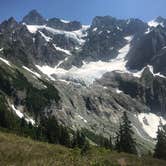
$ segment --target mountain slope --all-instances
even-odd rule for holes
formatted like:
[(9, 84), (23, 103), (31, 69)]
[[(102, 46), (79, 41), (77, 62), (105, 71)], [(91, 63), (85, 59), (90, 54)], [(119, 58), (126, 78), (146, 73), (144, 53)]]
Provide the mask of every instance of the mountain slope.
[(157, 128), (161, 119), (164, 124), (166, 124), (166, 107), (165, 103), (166, 91), (165, 64), (166, 28), (166, 20), (160, 17), (148, 23), (135, 19), (122, 20), (107, 16), (102, 17), (98, 16), (94, 18), (91, 26), (86, 26), (77, 21), (66, 21), (58, 18), (46, 19), (41, 16), (37, 11), (33, 10), (27, 15), (23, 19), (20, 23), (13, 18), (8, 19), (0, 24), (0, 96), (5, 97), (6, 104), (9, 111), (13, 111), (18, 117), (24, 117), (34, 125), (38, 124), (40, 120), (40, 116), (55, 116), (61, 124), (65, 125), (74, 130), (81, 129), (85, 129), (96, 134), (102, 134), (106, 137), (112, 136), (114, 142), (115, 132), (119, 126), (122, 113), (126, 111), (132, 123), (137, 141), (140, 145), (138, 148), (142, 153), (149, 150), (153, 151)]

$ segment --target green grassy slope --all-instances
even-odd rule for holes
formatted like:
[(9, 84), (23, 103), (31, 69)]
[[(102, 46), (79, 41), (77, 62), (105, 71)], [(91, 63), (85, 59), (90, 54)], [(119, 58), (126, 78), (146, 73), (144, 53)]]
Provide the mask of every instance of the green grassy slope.
[(23, 166), (21, 165), (28, 166), (65, 166), (90, 166), (88, 165), (97, 166), (110, 166), (114, 165), (114, 166), (122, 164), (126, 165), (135, 166), (166, 166), (166, 161), (157, 160), (149, 157), (145, 157), (139, 158), (136, 156), (123, 153), (110, 152), (112, 151), (106, 149), (93, 147), (89, 150), (85, 156), (80, 156), (80, 149), (71, 149), (58, 145), (54, 145), (41, 142), (32, 141), (31, 139), (27, 138), (19, 137), (13, 134), (8, 134), (0, 131), (0, 165), (7, 166)]

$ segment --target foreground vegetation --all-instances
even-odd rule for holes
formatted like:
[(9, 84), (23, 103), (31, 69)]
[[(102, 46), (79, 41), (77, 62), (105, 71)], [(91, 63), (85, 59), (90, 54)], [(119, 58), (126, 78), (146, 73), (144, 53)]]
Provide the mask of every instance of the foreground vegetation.
[(34, 141), (29, 138), (20, 137), (13, 134), (8, 134), (4, 132), (0, 132), (0, 165), (6, 166), (7, 165), (12, 165), (20, 166), (25, 165), (34, 166), (38, 165), (43, 166), (88, 166), (116, 166), (120, 165), (139, 166), (166, 166), (166, 161), (159, 160), (146, 156), (140, 158), (135, 155), (128, 154), (124, 153), (119, 153), (104, 149), (105, 148), (91, 147), (85, 155), (81, 155), (81, 150), (77, 148), (71, 149), (60, 145), (56, 145), (40, 142)]

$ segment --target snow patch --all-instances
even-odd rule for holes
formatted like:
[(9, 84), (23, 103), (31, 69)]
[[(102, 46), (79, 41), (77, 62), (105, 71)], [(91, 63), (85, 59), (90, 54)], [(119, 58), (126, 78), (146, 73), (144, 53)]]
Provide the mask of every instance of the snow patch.
[(151, 27), (156, 27), (160, 24), (154, 20), (150, 21), (149, 20), (148, 25)]
[(100, 34), (104, 32), (102, 31), (101, 30), (98, 34), (100, 35)]
[(124, 91), (122, 91), (117, 88), (114, 90), (117, 91), (115, 92), (119, 94), (123, 92)]
[(50, 40), (53, 39), (49, 37), (44, 34), (43, 32), (39, 31), (43, 38), (48, 42), (50, 42)]
[(119, 31), (123, 31), (122, 30), (118, 25), (117, 28)]
[(166, 78), (165, 76), (160, 73), (154, 73), (154, 71), (153, 66), (149, 65), (148, 66), (150, 71), (153, 75), (154, 76), (158, 76), (164, 78)]
[(70, 50), (67, 50), (56, 46), (56, 44), (53, 44), (54, 48), (58, 51), (63, 52), (68, 55), (72, 55), (71, 54)]
[(71, 22), (63, 19), (60, 20), (60, 21), (66, 24), (70, 23)]
[(86, 123), (87, 123), (87, 120), (82, 117), (81, 115), (77, 115), (78, 118), (82, 120)]
[(166, 78), (165, 76), (160, 73), (154, 73), (154, 71), (153, 66), (149, 65), (147, 65), (147, 66), (140, 70), (141, 71), (137, 71), (133, 72), (135, 71), (132, 72), (133, 76), (140, 78), (142, 75), (142, 74), (146, 67), (148, 67), (150, 71), (154, 77), (157, 76), (164, 78)]
[(14, 112), (15, 110), (16, 115), (20, 118), (26, 118), (25, 119), (28, 123), (32, 123), (30, 124), (35, 125), (35, 121), (31, 118), (27, 116), (25, 117), (25, 116), (20, 110), (16, 109), (14, 105), (12, 103), (11, 107), (13, 110)]
[(151, 31), (151, 29), (149, 27), (146, 32), (145, 33), (145, 34), (149, 34)]
[(5, 49), (1, 48), (0, 51), (1, 52)]
[(131, 19), (128, 19), (127, 22), (127, 26), (131, 21)]
[(33, 36), (33, 43), (35, 43), (35, 39), (36, 40)]
[(96, 32), (98, 28), (96, 27), (91, 31)]
[(25, 118), (25, 119), (27, 122), (33, 124), (31, 125), (35, 125), (35, 122), (32, 118), (28, 117), (29, 118)]
[(149, 20), (148, 25), (151, 27), (157, 27), (158, 25), (162, 25), (160, 26), (164, 27), (163, 23), (160, 23), (154, 20), (150, 21)]
[(6, 64), (11, 67), (11, 65), (8, 60), (4, 59), (5, 58), (0, 57), (1, 62), (2, 61)]
[(83, 43), (84, 45), (85, 40), (83, 39), (81, 39), (87, 35), (88, 34), (84, 32), (90, 27), (88, 26), (82, 26), (82, 29), (75, 31), (70, 31), (72, 32), (61, 30), (55, 29), (47, 26), (45, 25), (40, 25), (42, 26), (36, 25), (26, 25), (28, 30), (29, 30), (30, 33), (35, 33), (39, 30), (45, 29), (46, 30), (51, 33), (55, 35), (57, 34), (61, 34), (67, 36), (65, 37), (70, 38), (78, 42), (78, 44), (82, 45)]
[(150, 137), (155, 138), (156, 138), (157, 134), (158, 127), (161, 121), (163, 123), (161, 124), (166, 124), (166, 119), (164, 119), (164, 118), (153, 113), (140, 113), (138, 116), (138, 118), (141, 123), (144, 130)]
[(24, 66), (21, 67), (24, 68), (26, 70), (39, 78), (41, 78), (41, 75), (36, 72), (35, 72)]
[(165, 46), (161, 49), (166, 49), (166, 46)]
[(133, 38), (133, 36), (127, 36), (123, 38), (125, 39), (129, 42), (131, 42), (131, 41)]
[(152, 142), (150, 143), (155, 144), (155, 142), (150, 140), (150, 139), (145, 138), (140, 132), (137, 128), (136, 126), (132, 125), (132, 126), (138, 135), (143, 139), (148, 142)]
[(38, 29), (43, 29), (47, 26), (45, 25), (40, 26), (38, 25), (27, 25), (25, 24), (30, 33), (36, 33)]
[(22, 112), (21, 114), (21, 111), (17, 109), (16, 109), (14, 105), (11, 105), (11, 106), (13, 110), (14, 112), (15, 110), (15, 112), (19, 118), (23, 118), (24, 116)]
[(145, 68), (145, 67), (139, 71), (135, 70), (136, 71), (132, 71), (133, 76), (136, 77), (140, 78), (141, 77), (143, 72)]

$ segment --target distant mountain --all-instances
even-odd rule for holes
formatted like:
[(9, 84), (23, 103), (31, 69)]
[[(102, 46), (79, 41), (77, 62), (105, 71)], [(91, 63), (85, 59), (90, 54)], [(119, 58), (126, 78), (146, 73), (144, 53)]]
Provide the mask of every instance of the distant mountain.
[(127, 111), (138, 141), (144, 149), (152, 149), (155, 142), (156, 133), (160, 120), (165, 124), (166, 122), (166, 106), (165, 102), (166, 94), (166, 58), (166, 19), (159, 17), (152, 21), (146, 23), (138, 19), (133, 19), (122, 20), (109, 16), (98, 16), (93, 19), (91, 25), (83, 25), (77, 21), (67, 21), (57, 18), (46, 19), (34, 9), (25, 16), (21, 22), (17, 22), (13, 17), (0, 23), (0, 93), (5, 99), (7, 110), (15, 112), (18, 116), (22, 115), (29, 121), (37, 124), (41, 116), (55, 116), (63, 124), (68, 126), (74, 130), (84, 128), (93, 133), (102, 134), (107, 137), (110, 135), (114, 136), (119, 125), (121, 116), (123, 111)]

